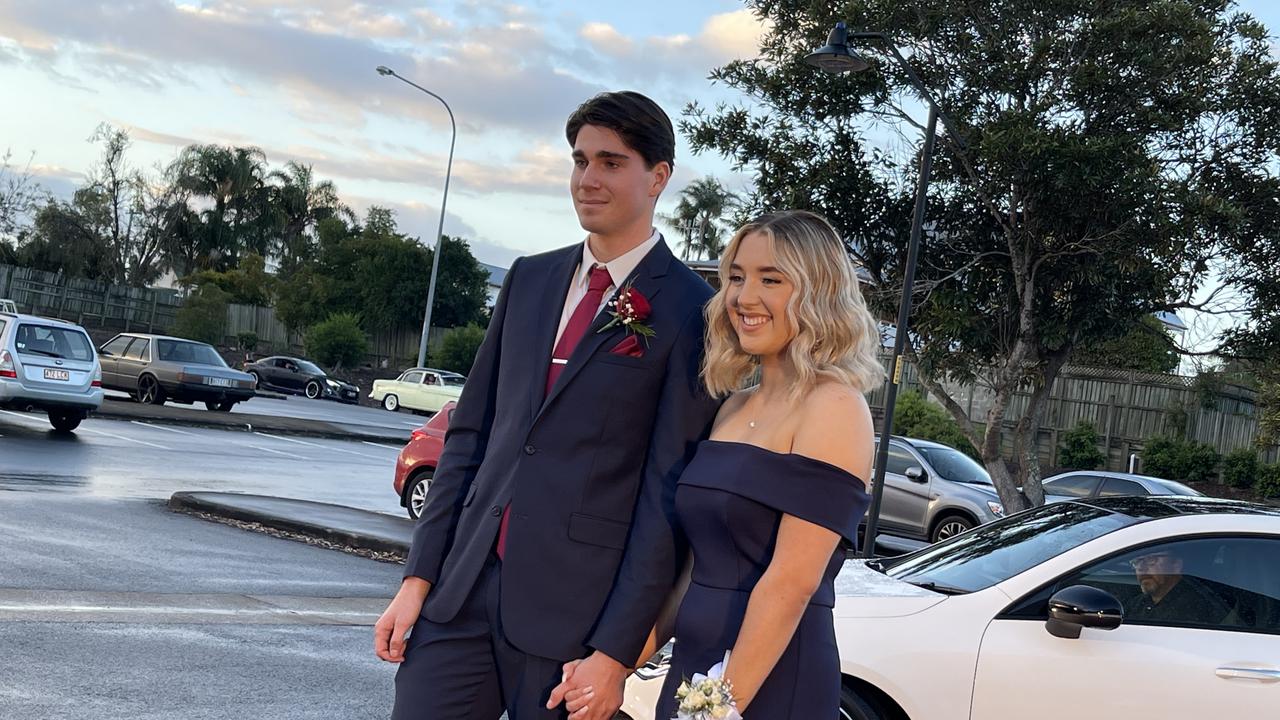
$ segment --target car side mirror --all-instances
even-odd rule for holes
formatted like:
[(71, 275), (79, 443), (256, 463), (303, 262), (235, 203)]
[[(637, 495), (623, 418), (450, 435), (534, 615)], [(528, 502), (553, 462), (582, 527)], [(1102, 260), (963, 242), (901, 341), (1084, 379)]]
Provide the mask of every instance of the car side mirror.
[(1105, 630), (1113, 630), (1121, 625), (1123, 617), (1123, 606), (1113, 595), (1100, 589), (1084, 585), (1074, 585), (1059, 591), (1049, 599), (1049, 617), (1046, 623), (1046, 630), (1057, 638), (1078, 639), (1083, 628), (1087, 627)]
[(907, 468), (904, 473), (905, 477), (914, 482), (923, 483), (928, 480), (928, 475), (922, 466), (914, 465)]

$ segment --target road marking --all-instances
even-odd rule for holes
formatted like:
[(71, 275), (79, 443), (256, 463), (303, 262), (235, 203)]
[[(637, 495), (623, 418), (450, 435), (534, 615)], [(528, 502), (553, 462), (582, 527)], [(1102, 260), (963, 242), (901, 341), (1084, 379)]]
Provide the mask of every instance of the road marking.
[(381, 458), (341, 448), (298, 440), (298, 439), (279, 436), (261, 432), (254, 432), (258, 435), (274, 439), (298, 444), (325, 450), (354, 455), (365, 458), (377, 460), (383, 460)]
[(167, 427), (135, 420), (130, 422), (134, 424), (150, 428), (183, 435), (195, 436), (195, 433), (175, 429)]
[(317, 444), (286, 437), (256, 431), (254, 434), (261, 436), (292, 443), (318, 448), (324, 448), (324, 446)]
[(401, 423), (406, 425), (415, 427), (419, 427), (425, 423), (421, 422), (410, 422), (400, 421), (403, 422)]
[(26, 414), (10, 411), (0, 410), (0, 413), (7, 414), (38, 425), (44, 425), (46, 421), (38, 420)]
[(391, 450), (396, 452), (400, 452), (402, 448), (368, 441), (360, 441), (364, 444), (380, 448)]
[(294, 454), (248, 443), (244, 443), (248, 447), (267, 452), (292, 458), (300, 460), (308, 460), (309, 458)]
[(81, 427), (82, 431), (88, 432), (142, 445), (164, 450), (171, 450), (171, 448), (155, 443), (131, 438), (86, 427)]

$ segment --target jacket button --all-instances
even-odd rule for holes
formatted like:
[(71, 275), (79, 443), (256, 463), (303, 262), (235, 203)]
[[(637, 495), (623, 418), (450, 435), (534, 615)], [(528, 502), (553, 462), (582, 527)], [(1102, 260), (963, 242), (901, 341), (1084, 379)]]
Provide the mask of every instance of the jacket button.
[(502, 509), (499, 505), (495, 505), (491, 507), (490, 512), (493, 517), (499, 517), (502, 513)]
[(537, 450), (535, 446), (531, 444), (529, 444), (524, 447), (524, 451), (527, 455), (531, 455), (536, 454)]

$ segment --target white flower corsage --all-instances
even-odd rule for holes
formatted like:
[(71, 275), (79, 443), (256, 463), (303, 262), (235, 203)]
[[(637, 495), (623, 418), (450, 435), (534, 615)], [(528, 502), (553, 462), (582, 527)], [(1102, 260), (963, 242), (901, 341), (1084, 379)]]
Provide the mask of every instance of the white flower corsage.
[(695, 674), (692, 679), (682, 682), (676, 692), (678, 703), (674, 720), (743, 720), (736, 706), (731, 683), (722, 676), (729, 659), (730, 653), (726, 651), (724, 660), (711, 668), (706, 674)]

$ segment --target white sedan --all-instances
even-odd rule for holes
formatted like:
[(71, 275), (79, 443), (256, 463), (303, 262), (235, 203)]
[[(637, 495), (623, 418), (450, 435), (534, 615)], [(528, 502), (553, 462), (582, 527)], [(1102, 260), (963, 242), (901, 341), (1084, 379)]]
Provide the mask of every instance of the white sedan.
[[(835, 627), (844, 680), (841, 717), (863, 720), (1047, 720), (1223, 717), (1247, 719), (1276, 717), (1280, 702), (1280, 508), (1199, 497), (1113, 497), (1057, 503), (1008, 517), (896, 559), (849, 562), (838, 579)], [(629, 701), (654, 692), (653, 681), (633, 676), (628, 685)], [(624, 707), (635, 720), (651, 720), (634, 702)]]
[(436, 413), (446, 404), (459, 398), (466, 378), (456, 373), (428, 368), (412, 368), (404, 372), (395, 380), (375, 380), (370, 393), (370, 399), (381, 404), (385, 410), (397, 411), (402, 407), (414, 411)]

